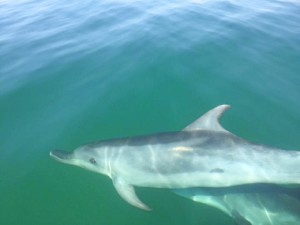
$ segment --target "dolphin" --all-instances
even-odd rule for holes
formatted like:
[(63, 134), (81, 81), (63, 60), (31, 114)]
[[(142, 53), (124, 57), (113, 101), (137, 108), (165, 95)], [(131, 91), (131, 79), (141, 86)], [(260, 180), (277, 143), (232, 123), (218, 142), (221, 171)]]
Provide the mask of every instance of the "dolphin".
[(274, 185), (275, 184), (251, 184), (247, 185), (219, 188), (189, 188), (172, 190), (177, 194), (198, 202), (212, 206), (222, 211), (233, 218), (237, 225), (298, 225), (300, 222), (300, 188), (298, 187), (292, 188)]
[(289, 184), (300, 184), (300, 152), (283, 150), (250, 143), (224, 129), (219, 122), (219, 118), (231, 106), (227, 105), (220, 105), (206, 113), (181, 131), (175, 132), (169, 132), (140, 136), (101, 141), (80, 146), (71, 153), (59, 150), (52, 150), (49, 155), (60, 162), (81, 167), (85, 169), (105, 175), (111, 178), (114, 186), (121, 197), (130, 204), (142, 209), (151, 210), (148, 206), (138, 199), (135, 193), (134, 186), (175, 189), (180, 188), (203, 187), (226, 187), (245, 184), (260, 183)]

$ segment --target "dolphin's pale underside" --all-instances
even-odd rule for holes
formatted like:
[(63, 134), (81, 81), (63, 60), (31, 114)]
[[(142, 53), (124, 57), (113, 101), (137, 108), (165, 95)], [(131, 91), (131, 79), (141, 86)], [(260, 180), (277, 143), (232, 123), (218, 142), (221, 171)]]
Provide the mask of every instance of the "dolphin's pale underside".
[(150, 135), (102, 141), (80, 146), (71, 153), (55, 150), (50, 152), (50, 156), (61, 162), (78, 166), (99, 173), (106, 175), (111, 178), (117, 191), (124, 200), (137, 207), (144, 209), (150, 209), (139, 200), (134, 191), (134, 186), (162, 188), (220, 187), (226, 187), (238, 185), (257, 183), (294, 184), (300, 184), (300, 151), (287, 151), (249, 143), (226, 130), (219, 124), (219, 117), (230, 107), (226, 105), (220, 105), (205, 114), (193, 123), (186, 127), (183, 131), (154, 134)]

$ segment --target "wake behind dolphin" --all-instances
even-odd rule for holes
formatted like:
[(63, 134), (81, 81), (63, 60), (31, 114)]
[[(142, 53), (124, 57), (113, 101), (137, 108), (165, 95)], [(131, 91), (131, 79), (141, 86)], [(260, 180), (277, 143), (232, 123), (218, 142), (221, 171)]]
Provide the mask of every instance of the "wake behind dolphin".
[(218, 121), (221, 116), (229, 107), (228, 105), (220, 105), (205, 114), (182, 131), (156, 134), (151, 135), (103, 141), (80, 146), (71, 153), (55, 150), (50, 152), (50, 156), (61, 162), (74, 165), (99, 173), (106, 175), (111, 178), (117, 191), (123, 199), (134, 206), (147, 210), (150, 208), (140, 201), (134, 192), (134, 186), (165, 188), (218, 187), (226, 187), (238, 185), (257, 183), (292, 184), (300, 184), (300, 151), (288, 151), (252, 144), (234, 135), (222, 127)]

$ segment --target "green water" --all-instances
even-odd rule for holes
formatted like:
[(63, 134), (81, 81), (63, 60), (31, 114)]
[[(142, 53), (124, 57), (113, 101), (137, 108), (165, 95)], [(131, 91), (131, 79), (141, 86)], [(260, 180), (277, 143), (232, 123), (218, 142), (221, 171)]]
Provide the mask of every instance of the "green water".
[(224, 103), (232, 105), (232, 109), (225, 114), (222, 122), (227, 129), (248, 140), (286, 149), (300, 149), (300, 3), (296, 1), (227, 1), (223, 0), (209, 1), (136, 1), (132, 0), (106, 1), (89, 0), (81, 2), (50, 0), (5, 0), (0, 3), (0, 225), (59, 224), (123, 224), (154, 225), (158, 224), (233, 225), (231, 218), (208, 206), (195, 203), (175, 195), (168, 190), (145, 188), (137, 188), (138, 196), (154, 210), (147, 212), (133, 208), (119, 197), (108, 178), (73, 167), (57, 163), (49, 157), (49, 150), (56, 149), (72, 150), (82, 143), (110, 138), (182, 129), (209, 109)]

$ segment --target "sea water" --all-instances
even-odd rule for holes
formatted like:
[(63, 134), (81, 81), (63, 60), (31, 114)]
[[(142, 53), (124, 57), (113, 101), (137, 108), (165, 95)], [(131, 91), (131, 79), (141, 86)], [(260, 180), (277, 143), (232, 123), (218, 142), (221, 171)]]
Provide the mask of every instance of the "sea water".
[(183, 225), (233, 225), (231, 218), (214, 208), (179, 197), (164, 189), (137, 188), (137, 195), (154, 210), (146, 213), (129, 205), (119, 197), (108, 178), (73, 167), (57, 163), (48, 156), (51, 149), (73, 150), (77, 146), (91, 141), (165, 131), (179, 131), (209, 109), (224, 103), (232, 105), (232, 109), (224, 114), (222, 121), (225, 128), (247, 140), (286, 149), (300, 149), (300, 2), (296, 0), (257, 0), (253, 1), (223, 0), (150, 1), (122, 0), (90, 0), (82, 1), (36, 0), (1, 0), (0, 5), (0, 224), (7, 225), (57, 224), (90, 225), (98, 224), (117, 225)]

